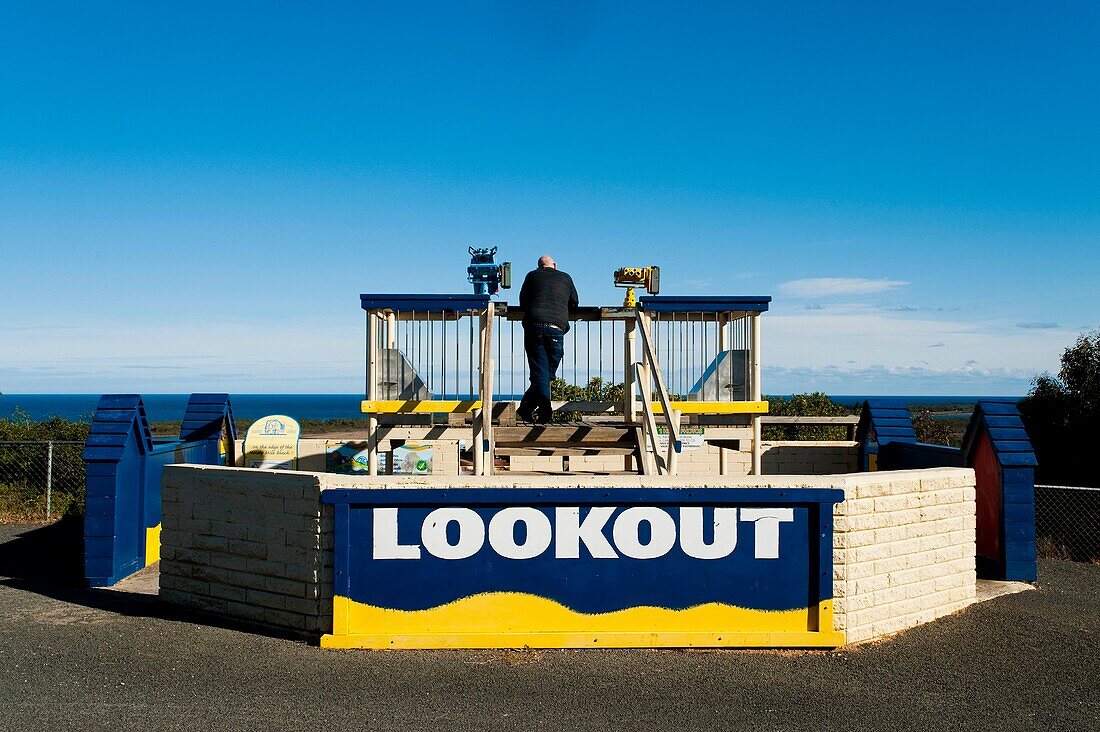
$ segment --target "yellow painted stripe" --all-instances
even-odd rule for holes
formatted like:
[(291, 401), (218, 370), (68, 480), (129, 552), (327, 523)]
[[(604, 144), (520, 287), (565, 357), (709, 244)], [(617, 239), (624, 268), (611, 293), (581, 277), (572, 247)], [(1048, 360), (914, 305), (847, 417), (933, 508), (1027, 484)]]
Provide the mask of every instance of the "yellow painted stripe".
[(471, 412), (482, 407), (481, 401), (431, 400), (364, 400), (361, 404), (361, 412), (371, 414), (420, 413), (462, 413)]
[(148, 566), (160, 560), (160, 545), (161, 523), (153, 527), (146, 527), (145, 555), (145, 566)]
[[(769, 407), (769, 401), (735, 401), (731, 402), (709, 401), (675, 401), (670, 403), (671, 408), (685, 414), (767, 414)], [(654, 413), (663, 413), (660, 402), (652, 402)]]
[[(483, 593), (435, 608), (417, 611), (402, 611), (375, 607), (338, 596), (333, 599), (334, 633), (322, 637), (321, 645), (330, 648), (383, 648), (600, 647), (836, 647), (844, 643), (844, 633), (832, 631), (831, 602), (827, 600), (815, 608), (785, 611), (764, 611), (711, 603), (683, 610), (641, 607), (600, 614), (577, 613), (554, 601), (523, 593)], [(821, 623), (828, 629), (822, 633), (814, 629)]]
[[(434, 400), (363, 400), (361, 404), (361, 412), (369, 414), (428, 413), (466, 413), (482, 408), (482, 401)], [(719, 402), (715, 401), (678, 401), (672, 403), (673, 408), (684, 414), (767, 414), (770, 404), (766, 401)], [(659, 402), (652, 402), (653, 412), (660, 415), (663, 411)]]

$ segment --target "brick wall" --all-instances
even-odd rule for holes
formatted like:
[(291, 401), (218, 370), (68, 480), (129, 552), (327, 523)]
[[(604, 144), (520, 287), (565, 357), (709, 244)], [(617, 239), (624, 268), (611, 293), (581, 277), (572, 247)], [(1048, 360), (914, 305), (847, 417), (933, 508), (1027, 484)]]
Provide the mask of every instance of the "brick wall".
[(858, 444), (850, 441), (774, 441), (761, 443), (761, 467), (764, 475), (826, 475), (856, 472), (858, 464)]
[(842, 479), (846, 499), (834, 508), (834, 603), (836, 629), (845, 631), (849, 644), (888, 635), (955, 612), (975, 602), (975, 483), (972, 469), (945, 468), (928, 470), (864, 473)]
[(164, 471), (160, 577), (160, 596), (165, 601), (206, 612), (314, 636), (331, 630), (332, 576), (332, 519), (322, 514), (318, 476), (307, 473), (278, 473), (220, 468), (179, 468), (171, 465)]

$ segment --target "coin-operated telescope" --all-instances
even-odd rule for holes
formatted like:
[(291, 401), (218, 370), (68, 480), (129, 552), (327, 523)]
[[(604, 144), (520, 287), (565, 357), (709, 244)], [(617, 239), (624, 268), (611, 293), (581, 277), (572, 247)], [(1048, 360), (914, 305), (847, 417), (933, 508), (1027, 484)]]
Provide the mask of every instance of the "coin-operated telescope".
[(511, 262), (505, 262), (497, 265), (494, 259), (497, 252), (497, 246), (484, 248), (469, 247), (468, 251), (471, 256), (471, 262), (467, 269), (468, 279), (474, 286), (474, 294), (483, 295), (496, 295), (500, 289), (511, 289)]
[(660, 268), (655, 266), (647, 267), (624, 267), (617, 269), (614, 273), (614, 283), (616, 287), (625, 287), (627, 290), (624, 302), (624, 307), (637, 307), (637, 300), (635, 294), (635, 287), (641, 287), (650, 295), (659, 295)]

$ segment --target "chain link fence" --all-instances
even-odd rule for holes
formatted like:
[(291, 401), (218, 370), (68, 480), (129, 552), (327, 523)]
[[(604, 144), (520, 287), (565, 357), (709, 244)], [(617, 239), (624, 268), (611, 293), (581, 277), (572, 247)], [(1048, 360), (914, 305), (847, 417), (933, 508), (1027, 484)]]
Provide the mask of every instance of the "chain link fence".
[(30, 521), (49, 520), (74, 512), (82, 512), (85, 493), (85, 465), (83, 459), (84, 442), (66, 441), (22, 441), (18, 442), (0, 442), (0, 521)]
[(1038, 554), (1042, 557), (1068, 559), (1077, 561), (1100, 562), (1100, 488), (1090, 487), (1046, 485), (1035, 485), (1036, 534)]

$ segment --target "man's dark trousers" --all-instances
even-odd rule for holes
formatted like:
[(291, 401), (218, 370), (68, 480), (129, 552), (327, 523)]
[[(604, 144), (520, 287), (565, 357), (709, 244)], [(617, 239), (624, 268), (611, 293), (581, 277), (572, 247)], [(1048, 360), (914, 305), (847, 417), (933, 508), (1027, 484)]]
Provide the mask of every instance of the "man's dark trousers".
[(563, 343), (564, 334), (562, 330), (545, 324), (524, 325), (524, 346), (530, 369), (530, 386), (523, 396), (517, 412), (522, 418), (528, 418), (544, 423), (549, 422), (552, 414), (550, 383), (555, 377), (564, 352)]

